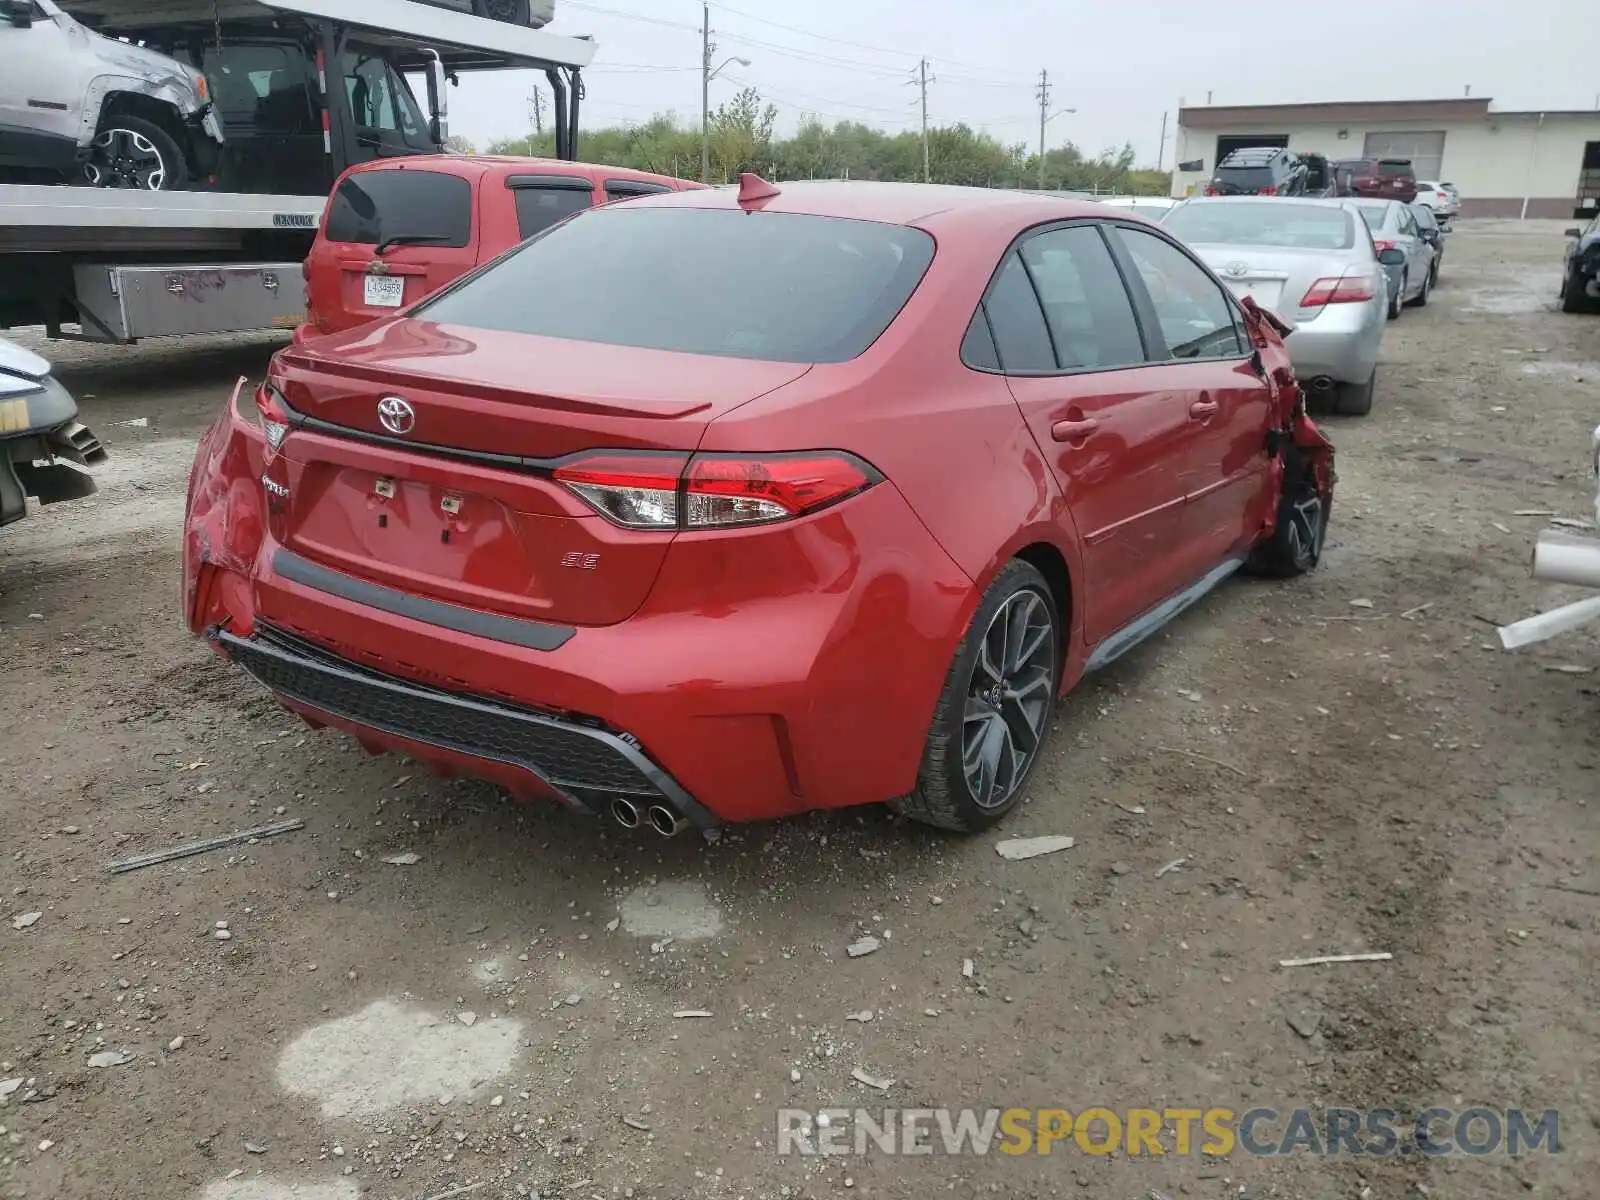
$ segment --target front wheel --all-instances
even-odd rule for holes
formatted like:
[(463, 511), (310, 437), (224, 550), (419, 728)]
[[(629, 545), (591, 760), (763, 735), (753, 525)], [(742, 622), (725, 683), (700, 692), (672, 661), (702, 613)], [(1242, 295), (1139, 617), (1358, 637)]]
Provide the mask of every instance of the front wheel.
[(933, 719), (914, 792), (893, 802), (895, 810), (923, 823), (963, 832), (975, 832), (992, 826), (1020, 803), (1023, 788), (1037, 764), (1053, 712), (1063, 638), (1056, 600), (1041, 572), (1023, 560), (1012, 560), (986, 589), (948, 673)]
[(1580, 313), (1589, 311), (1596, 305), (1587, 295), (1584, 278), (1576, 269), (1572, 269), (1565, 275), (1561, 296), (1561, 310), (1566, 313)]
[(85, 186), (173, 192), (183, 186), (187, 173), (183, 152), (177, 141), (160, 126), (142, 118), (121, 115), (108, 117), (92, 143), (79, 180)]
[(475, 15), (503, 22), (524, 26), (528, 26), (531, 20), (530, 0), (473, 0), (472, 8)]
[(1293, 483), (1286, 482), (1279, 504), (1276, 528), (1271, 536), (1252, 551), (1246, 566), (1251, 574), (1272, 578), (1291, 578), (1308, 573), (1318, 565), (1324, 547), (1333, 499), (1319, 495), (1310, 477), (1303, 475)]

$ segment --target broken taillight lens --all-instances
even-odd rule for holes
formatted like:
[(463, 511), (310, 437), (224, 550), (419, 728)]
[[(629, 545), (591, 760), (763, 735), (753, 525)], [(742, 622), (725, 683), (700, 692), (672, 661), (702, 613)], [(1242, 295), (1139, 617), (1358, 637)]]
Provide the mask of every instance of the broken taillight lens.
[(857, 457), (838, 450), (767, 455), (701, 454), (689, 459), (682, 454), (614, 451), (583, 455), (555, 469), (554, 478), (615, 524), (632, 530), (717, 529), (777, 523), (810, 514), (870, 488), (883, 477)]
[(259, 422), (265, 436), (269, 450), (274, 453), (280, 448), (291, 428), (286, 404), (279, 391), (268, 381), (256, 391), (256, 401)]

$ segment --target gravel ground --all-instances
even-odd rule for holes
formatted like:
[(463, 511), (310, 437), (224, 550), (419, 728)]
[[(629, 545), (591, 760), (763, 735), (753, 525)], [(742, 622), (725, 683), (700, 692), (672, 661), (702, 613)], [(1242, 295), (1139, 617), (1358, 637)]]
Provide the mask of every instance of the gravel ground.
[[(1208, 1198), (1593, 1197), (1600, 1172), (1600, 893), (1594, 632), (1511, 654), (1496, 650), (1492, 627), (1570, 597), (1527, 578), (1528, 549), (1545, 520), (1517, 509), (1592, 516), (1584, 457), (1600, 408), (1600, 320), (1555, 312), (1561, 224), (1475, 222), (1454, 235), (1433, 302), (1389, 327), (1373, 416), (1327, 423), (1340, 448), (1340, 498), (1323, 570), (1291, 585), (1233, 583), (1067, 700), (1027, 805), (999, 833), (960, 841), (869, 811), (828, 814), (667, 842), (541, 808), (512, 808), (482, 785), (438, 782), (402, 759), (368, 757), (340, 735), (310, 733), (186, 635), (176, 612), (182, 492), (193, 441), (238, 374), (259, 373), (273, 338), (50, 350), (112, 454), (98, 497), (36, 514), (0, 534), (0, 649), (9, 668), (0, 763), (5, 909), (0, 912), (0, 1081), (1, 1195), (10, 1198), (170, 1197), (236, 1200), (473, 1197), (978, 1197)], [(1559, 1108), (1561, 1153), (1468, 1158), (1086, 1153), (1069, 1138), (1048, 1155), (780, 1157), (777, 1109), (830, 1107), (1393, 1108), (1409, 1116), (1430, 1105)], [(302, 817), (302, 831), (126, 875), (105, 873), (112, 857), (280, 818)], [(995, 853), (1001, 837), (1071, 834), (1072, 849), (1017, 863)], [(1283, 957), (1389, 951), (1389, 961), (1283, 970)], [(869, 934), (879, 949), (852, 959), (845, 947)]]

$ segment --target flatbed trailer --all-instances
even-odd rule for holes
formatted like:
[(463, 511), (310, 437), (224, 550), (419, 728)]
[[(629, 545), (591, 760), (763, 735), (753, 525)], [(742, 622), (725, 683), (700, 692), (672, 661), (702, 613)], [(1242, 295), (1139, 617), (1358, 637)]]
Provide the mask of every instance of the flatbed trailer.
[[(141, 41), (202, 66), (245, 47), (267, 47), (303, 74), (308, 116), (295, 137), (267, 136), (235, 122), (229, 140), (248, 169), (224, 170), (196, 190), (151, 192), (41, 184), (0, 185), (0, 328), (43, 324), (51, 337), (123, 343), (154, 336), (292, 327), (304, 318), (302, 270), (335, 177), (353, 162), (440, 152), (447, 136), (447, 89), (461, 72), (520, 68), (543, 70), (554, 92), (558, 156), (575, 159), (582, 70), (593, 59), (595, 43), (405, 0), (60, 0), (62, 8), (99, 31)], [(394, 93), (392, 129), (357, 119), (350, 63), (358, 73), (378, 69)], [(296, 194), (230, 190), (237, 179), (289, 184)], [(429, 113), (424, 118), (404, 78), (414, 72), (426, 76)]]

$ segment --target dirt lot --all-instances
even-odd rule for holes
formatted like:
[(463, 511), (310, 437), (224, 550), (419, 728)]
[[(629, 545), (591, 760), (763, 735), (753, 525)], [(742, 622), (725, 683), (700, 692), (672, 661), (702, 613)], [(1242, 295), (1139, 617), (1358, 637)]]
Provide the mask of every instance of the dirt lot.
[[(273, 340), (50, 350), (113, 455), (97, 498), (40, 513), (0, 534), (0, 649), (8, 666), (0, 791), (6, 867), (0, 929), (0, 1080), (22, 1080), (0, 1103), (0, 1194), (8, 1198), (506, 1198), (923, 1196), (1288, 1198), (1593, 1197), (1600, 1172), (1600, 796), (1596, 783), (1600, 638), (1588, 631), (1512, 655), (1496, 649), (1492, 627), (1568, 597), (1526, 576), (1540, 511), (1592, 517), (1584, 457), (1600, 410), (1600, 320), (1555, 312), (1561, 225), (1478, 222), (1453, 236), (1434, 301), (1389, 326), (1374, 415), (1328, 423), (1341, 451), (1333, 541), (1320, 573), (1290, 586), (1234, 583), (1067, 701), (1029, 803), (1000, 834), (961, 841), (862, 810), (667, 842), (544, 809), (513, 809), (481, 785), (440, 783), (398, 758), (372, 759), (337, 734), (311, 734), (185, 634), (177, 614), (179, 517), (192, 443), (239, 373), (259, 373)], [(1559, 1155), (1371, 1159), (1085, 1153), (1068, 1139), (1047, 1156), (778, 1156), (778, 1108), (1094, 1107), (1309, 1108), (1559, 1108)], [(110, 858), (276, 819), (303, 817), (303, 831), (146, 870), (108, 876)], [(997, 856), (999, 836), (1072, 834), (1075, 848), (1021, 863)], [(1393, 961), (1284, 970), (1283, 957), (1377, 950)], [(870, 933), (881, 948), (851, 959), (845, 946)]]

